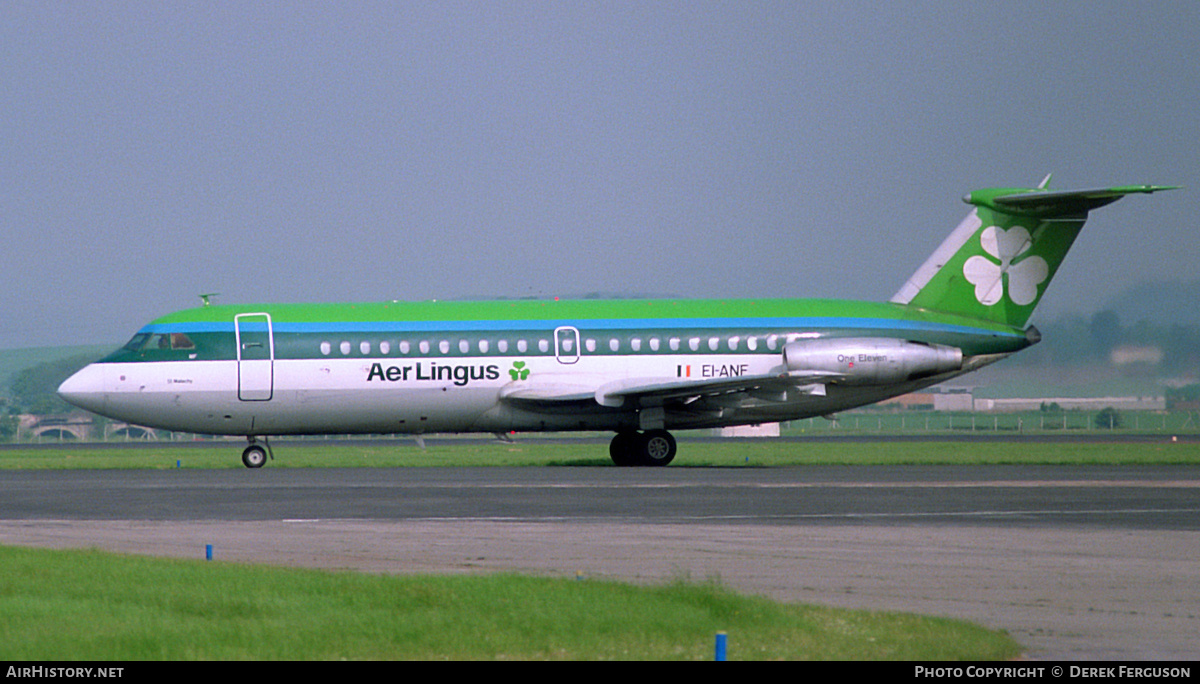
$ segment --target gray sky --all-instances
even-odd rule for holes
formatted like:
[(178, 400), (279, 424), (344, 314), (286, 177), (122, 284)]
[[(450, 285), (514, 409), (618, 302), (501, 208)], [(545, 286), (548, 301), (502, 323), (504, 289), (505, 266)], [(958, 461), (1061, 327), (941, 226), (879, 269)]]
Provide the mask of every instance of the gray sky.
[(1200, 2), (756, 2), (182, 3), (37, 2), (0, 3), (0, 233), (5, 237), (0, 299), (0, 347), (121, 342), (151, 318), (199, 303), (198, 293), (219, 291), (221, 303), (578, 295), (594, 291), (708, 297), (789, 296), (888, 299), (966, 213), (963, 193), (988, 186), (1033, 185), (1051, 171), (1058, 189), (1141, 183), (1186, 185), (1182, 192), (1132, 197), (1095, 213), (1034, 318), (1090, 311), (1141, 280), (1196, 279), (1200, 240), (1192, 209), (1200, 186)]

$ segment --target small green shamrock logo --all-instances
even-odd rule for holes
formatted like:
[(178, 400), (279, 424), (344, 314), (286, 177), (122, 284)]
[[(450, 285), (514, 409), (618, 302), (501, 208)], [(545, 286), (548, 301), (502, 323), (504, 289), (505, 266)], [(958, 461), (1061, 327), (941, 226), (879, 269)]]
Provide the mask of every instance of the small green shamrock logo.
[(524, 380), (529, 376), (530, 370), (525, 367), (525, 362), (521, 361), (514, 361), (513, 368), (508, 371), (513, 380)]

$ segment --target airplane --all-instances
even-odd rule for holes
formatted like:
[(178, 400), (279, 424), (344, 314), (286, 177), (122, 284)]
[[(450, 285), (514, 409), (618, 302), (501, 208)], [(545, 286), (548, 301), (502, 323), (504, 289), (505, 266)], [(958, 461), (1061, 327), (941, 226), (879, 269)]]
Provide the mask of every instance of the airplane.
[(1050, 191), (1048, 175), (1037, 187), (979, 189), (963, 197), (971, 211), (887, 303), (822, 299), (393, 301), (345, 304), (215, 305), (210, 303), (164, 316), (141, 328), (126, 345), (68, 378), (57, 391), (67, 402), (103, 416), (149, 427), (202, 434), (246, 436), (243, 465), (256, 469), (273, 459), (269, 436), (327, 434), (509, 433), (555, 431), (613, 431), (609, 454), (617, 466), (666, 466), (677, 454), (674, 430), (758, 424), (829, 415), (924, 388), (996, 362), (1041, 340), (1039, 331), (1026, 324), (1091, 211), (1131, 194), (1149, 194), (1176, 186), (1135, 185), (1076, 191)]

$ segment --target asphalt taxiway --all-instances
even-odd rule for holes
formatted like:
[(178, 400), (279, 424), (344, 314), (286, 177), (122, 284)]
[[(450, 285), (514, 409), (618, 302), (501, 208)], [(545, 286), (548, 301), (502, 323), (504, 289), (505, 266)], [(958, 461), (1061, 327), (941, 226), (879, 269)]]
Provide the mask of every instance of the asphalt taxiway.
[(499, 570), (657, 582), (680, 576), (718, 579), (730, 587), (782, 600), (959, 617), (1010, 631), (1035, 659), (1195, 659), (1200, 649), (1200, 467), (867, 466), (837, 467), (619, 469), (600, 467), (194, 470), (124, 471), (13, 471), (0, 476), (0, 543), (60, 547), (95, 547), (138, 553), (200, 557), (211, 543), (218, 560), (249, 561), (383, 572), (477, 572)]

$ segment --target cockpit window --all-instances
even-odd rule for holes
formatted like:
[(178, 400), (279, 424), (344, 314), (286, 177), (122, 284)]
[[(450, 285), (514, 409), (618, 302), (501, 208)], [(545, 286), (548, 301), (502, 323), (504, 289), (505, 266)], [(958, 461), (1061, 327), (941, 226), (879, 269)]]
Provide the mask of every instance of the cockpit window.
[(195, 349), (195, 345), (191, 339), (186, 334), (180, 333), (170, 333), (171, 347), (172, 349), (181, 350), (188, 350)]
[(184, 333), (138, 333), (123, 347), (126, 351), (180, 350), (195, 350), (195, 343)]
[(151, 336), (147, 333), (139, 333), (134, 335), (131, 339), (123, 348), (124, 350), (131, 351), (137, 351), (141, 350), (147, 340)]

